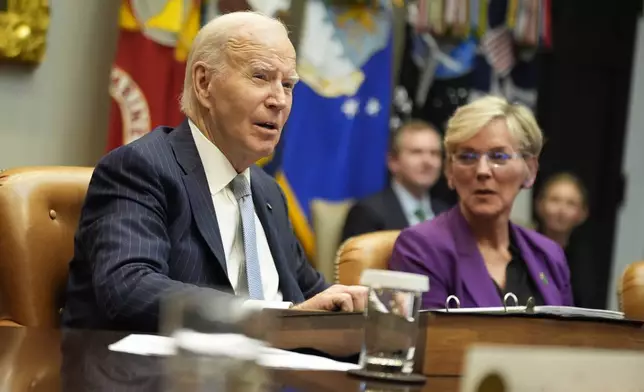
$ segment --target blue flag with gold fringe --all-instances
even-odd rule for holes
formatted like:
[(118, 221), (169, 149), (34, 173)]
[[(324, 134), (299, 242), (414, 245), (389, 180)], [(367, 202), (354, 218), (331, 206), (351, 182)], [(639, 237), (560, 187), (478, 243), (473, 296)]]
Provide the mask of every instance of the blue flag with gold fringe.
[(337, 7), (320, 0), (307, 1), (298, 53), (297, 70), (301, 80), (295, 87), (293, 107), (281, 141), (272, 159), (264, 168), (276, 176), (286, 195), (294, 228), (307, 254), (313, 255), (314, 241), (311, 226), (310, 201), (314, 199), (337, 201), (360, 198), (383, 189), (386, 184), (386, 154), (389, 135), (389, 113), (392, 91), (392, 15), (388, 8), (374, 8), (362, 5)]

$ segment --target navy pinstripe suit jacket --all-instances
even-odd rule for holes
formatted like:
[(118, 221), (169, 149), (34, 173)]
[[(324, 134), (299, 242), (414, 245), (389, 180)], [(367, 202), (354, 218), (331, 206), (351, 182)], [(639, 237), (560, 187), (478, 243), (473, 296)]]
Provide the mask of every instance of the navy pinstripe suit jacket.
[[(178, 128), (160, 127), (134, 142), (114, 150), (101, 159), (93, 173), (75, 237), (74, 256), (70, 264), (62, 321), (64, 327), (144, 331), (158, 331), (160, 299), (171, 292), (215, 287), (222, 292), (233, 294), (227, 275), (226, 261), (214, 208), (203, 167), (186, 119)], [(251, 186), (255, 210), (263, 226), (280, 279), (279, 286), (285, 301), (300, 302), (328, 288), (323, 278), (307, 261), (290, 225), (284, 195), (275, 180), (258, 167), (251, 167)]]

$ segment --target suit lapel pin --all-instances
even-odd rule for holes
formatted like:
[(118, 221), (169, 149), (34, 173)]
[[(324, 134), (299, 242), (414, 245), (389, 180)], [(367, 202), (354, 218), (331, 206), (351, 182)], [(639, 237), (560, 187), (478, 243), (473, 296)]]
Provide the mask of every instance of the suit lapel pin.
[(266, 206), (271, 212), (273, 208), (271, 204), (270, 203), (266, 203)]
[(541, 281), (545, 284), (548, 285), (549, 283), (547, 278), (543, 272), (540, 272), (539, 276)]

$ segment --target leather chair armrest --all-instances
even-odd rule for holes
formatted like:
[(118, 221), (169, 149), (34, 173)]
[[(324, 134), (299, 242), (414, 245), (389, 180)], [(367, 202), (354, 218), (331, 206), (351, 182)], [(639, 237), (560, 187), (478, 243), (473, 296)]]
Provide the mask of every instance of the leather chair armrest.
[(344, 285), (359, 285), (362, 272), (366, 269), (387, 269), (389, 259), (391, 255), (394, 244), (401, 230), (390, 230), (388, 231), (380, 231), (368, 233), (352, 237), (346, 240), (339, 248), (336, 256), (335, 265), (335, 278), (336, 282)]
[(0, 320), (0, 327), (22, 327), (22, 325), (10, 320)]
[(644, 321), (644, 261), (639, 261), (631, 264), (627, 267), (622, 276), (618, 291), (618, 296), (621, 310), (624, 312), (626, 317), (630, 319)]

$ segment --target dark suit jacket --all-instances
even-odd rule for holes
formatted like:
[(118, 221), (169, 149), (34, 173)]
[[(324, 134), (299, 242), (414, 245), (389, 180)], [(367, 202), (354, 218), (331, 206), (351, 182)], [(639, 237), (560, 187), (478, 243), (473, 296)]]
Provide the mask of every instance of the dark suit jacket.
[[(342, 241), (354, 236), (366, 233), (383, 230), (401, 230), (409, 226), (401, 204), (390, 185), (385, 190), (370, 196), (357, 202), (350, 210), (346, 219), (342, 234)], [(449, 208), (446, 203), (436, 198), (431, 198), (431, 206), (436, 216)]]
[[(176, 128), (164, 127), (158, 128), (136, 141), (110, 152), (96, 166), (91, 180), (75, 238), (74, 256), (70, 264), (63, 323), (65, 327), (108, 329), (126, 329), (140, 331), (157, 331), (160, 300), (169, 293), (213, 287), (228, 295), (233, 293), (227, 274), (226, 261), (214, 208), (203, 167), (187, 122)], [(253, 166), (251, 170), (251, 188), (255, 209), (264, 229), (280, 279), (279, 286), (285, 301), (302, 302), (328, 287), (322, 277), (307, 261), (290, 225), (285, 198), (278, 184), (262, 170)]]
[[(460, 208), (456, 206), (433, 220), (421, 223), (405, 230), (400, 234), (395, 244), (389, 266), (393, 270), (415, 273), (430, 276), (430, 290), (422, 295), (422, 308), (445, 308), (445, 301), (449, 295), (456, 295), (459, 299), (462, 308), (503, 306), (497, 289), (489, 274), (468, 223), (461, 213)], [(569, 270), (563, 250), (558, 244), (535, 231), (524, 228), (514, 224), (509, 225), (530, 276), (541, 294), (545, 305), (555, 305), (572, 306), (573, 302)]]

